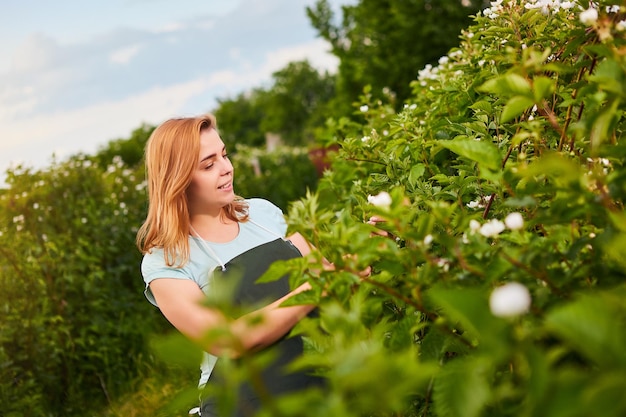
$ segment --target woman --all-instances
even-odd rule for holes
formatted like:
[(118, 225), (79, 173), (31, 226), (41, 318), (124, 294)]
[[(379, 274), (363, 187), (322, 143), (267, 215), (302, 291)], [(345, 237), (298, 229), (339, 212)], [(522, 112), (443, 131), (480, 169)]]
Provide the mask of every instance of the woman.
[[(137, 244), (143, 254), (141, 269), (146, 285), (145, 295), (181, 333), (202, 346), (206, 353), (201, 368), (200, 386), (208, 388), (219, 384), (221, 357), (236, 359), (251, 353), (272, 349), (277, 352), (276, 359), (262, 372), (260, 384), (243, 384), (238, 392), (236, 416), (250, 415), (260, 407), (262, 398), (322, 384), (321, 379), (306, 372), (287, 372), (285, 366), (302, 353), (302, 337), (289, 335), (290, 330), (304, 317), (314, 310), (314, 305), (281, 306), (282, 302), (311, 287), (306, 283), (291, 291), (286, 277), (270, 283), (256, 284), (256, 280), (275, 260), (284, 260), (309, 254), (312, 249), (299, 233), (285, 238), (286, 224), (281, 209), (263, 199), (242, 199), (234, 193), (233, 167), (212, 115), (198, 117), (171, 119), (159, 126), (152, 134), (146, 147), (146, 162), (149, 196), (149, 206), (146, 220), (137, 234)], [(230, 317), (222, 308), (206, 306), (207, 295), (222, 282), (236, 282), (230, 302), (241, 307), (265, 304), (236, 318)], [(218, 415), (215, 399), (203, 400), (201, 412), (202, 417)]]

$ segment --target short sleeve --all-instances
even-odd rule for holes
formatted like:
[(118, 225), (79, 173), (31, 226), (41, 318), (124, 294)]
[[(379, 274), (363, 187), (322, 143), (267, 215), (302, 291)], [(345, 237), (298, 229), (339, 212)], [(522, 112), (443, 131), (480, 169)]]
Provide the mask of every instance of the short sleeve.
[(154, 280), (160, 278), (186, 279), (191, 280), (192, 279), (189, 274), (184, 268), (170, 267), (166, 265), (162, 249), (154, 249), (149, 253), (145, 254), (141, 263), (141, 271), (145, 284), (145, 289), (144, 294), (150, 303), (158, 307), (153, 295), (148, 285)]
[(249, 212), (251, 220), (269, 229), (273, 232), (283, 237), (285, 237), (287, 230), (287, 225), (285, 217), (281, 209), (269, 201), (264, 199), (255, 198), (249, 200)]

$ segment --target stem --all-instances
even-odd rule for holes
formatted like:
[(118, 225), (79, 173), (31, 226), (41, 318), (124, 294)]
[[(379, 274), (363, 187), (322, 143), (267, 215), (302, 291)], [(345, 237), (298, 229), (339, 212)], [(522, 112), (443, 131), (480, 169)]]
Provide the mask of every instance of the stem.
[[(595, 67), (597, 63), (597, 58), (593, 56), (592, 61), (592, 62), (589, 68), (589, 74), (591, 74), (595, 68)], [(577, 116), (577, 122), (581, 119), (584, 108), (584, 102), (581, 102), (580, 108), (578, 113)], [(575, 143), (574, 142), (575, 137), (573, 134), (569, 144), (569, 146), (570, 150), (574, 150)], [(584, 74), (584, 67), (579, 74), (580, 76), (581, 77), (577, 80), (580, 81), (580, 80)]]
[(482, 278), (486, 277), (485, 276), (483, 272), (472, 267), (467, 263), (460, 250), (458, 245), (456, 245), (454, 249), (455, 254), (457, 258), (462, 269), (463, 269), (469, 272)]
[(491, 207), (495, 199), (496, 195), (495, 193), (492, 193), (486, 206), (482, 216), (483, 219), (486, 219), (490, 210)]
[(347, 158), (344, 160), (348, 161), (365, 162), (385, 166), (387, 165), (383, 162), (378, 161), (374, 160), (365, 159), (361, 158)]
[(559, 295), (563, 294), (545, 275), (531, 269), (526, 265), (513, 258), (503, 251), (502, 254), (503, 258), (516, 267), (527, 272), (532, 276), (541, 281), (547, 284), (550, 289), (555, 293)]

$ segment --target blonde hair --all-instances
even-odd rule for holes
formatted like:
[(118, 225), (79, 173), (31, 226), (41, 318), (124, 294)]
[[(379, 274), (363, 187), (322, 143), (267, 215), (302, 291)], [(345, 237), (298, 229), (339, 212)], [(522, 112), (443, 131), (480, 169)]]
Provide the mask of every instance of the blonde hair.
[[(197, 117), (168, 119), (155, 129), (148, 140), (145, 151), (145, 160), (149, 202), (146, 220), (137, 232), (136, 244), (143, 255), (155, 248), (162, 248), (167, 266), (181, 266), (187, 263), (190, 255), (189, 240), (190, 221), (186, 191), (190, 184), (194, 170), (197, 169), (200, 149), (200, 133), (207, 129), (217, 129), (216, 118), (210, 114)], [(223, 213), (230, 220), (246, 222), (248, 218), (248, 204), (240, 197), (236, 197), (234, 201), (224, 208)]]

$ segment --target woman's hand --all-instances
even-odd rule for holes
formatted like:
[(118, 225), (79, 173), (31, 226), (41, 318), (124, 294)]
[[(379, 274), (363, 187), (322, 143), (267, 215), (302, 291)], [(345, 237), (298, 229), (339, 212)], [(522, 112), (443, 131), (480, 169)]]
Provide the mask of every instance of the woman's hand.
[[(386, 220), (380, 217), (376, 216), (372, 216), (366, 223), (374, 226), (377, 227), (378, 223), (382, 223), (386, 222)], [(378, 236), (391, 237), (389, 232), (386, 231), (381, 229), (377, 229), (376, 231), (372, 232), (372, 236)]]

